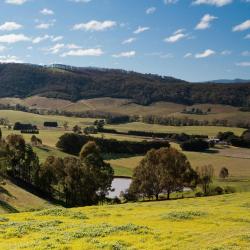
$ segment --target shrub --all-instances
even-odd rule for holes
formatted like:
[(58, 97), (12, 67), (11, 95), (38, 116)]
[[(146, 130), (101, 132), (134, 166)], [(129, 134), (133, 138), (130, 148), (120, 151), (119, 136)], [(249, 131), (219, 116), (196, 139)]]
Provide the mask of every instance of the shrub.
[(209, 150), (209, 143), (207, 141), (200, 139), (192, 139), (188, 141), (182, 143), (181, 146), (182, 150), (189, 151), (198, 151), (198, 152), (207, 150), (208, 148)]

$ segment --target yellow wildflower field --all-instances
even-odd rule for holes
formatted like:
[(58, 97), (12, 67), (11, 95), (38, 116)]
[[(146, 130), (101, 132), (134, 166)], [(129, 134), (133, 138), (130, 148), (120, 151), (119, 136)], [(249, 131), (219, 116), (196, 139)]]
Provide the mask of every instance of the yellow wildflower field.
[(69, 209), (58, 207), (46, 210), (16, 214), (6, 214), (0, 216), (0, 249), (6, 250), (11, 249), (79, 249), (83, 250), (96, 249), (184, 249), (226, 249), (250, 249), (250, 193), (239, 193), (227, 195), (201, 198), (195, 198), (167, 201), (130, 203), (119, 205), (109, 205), (88, 207)]

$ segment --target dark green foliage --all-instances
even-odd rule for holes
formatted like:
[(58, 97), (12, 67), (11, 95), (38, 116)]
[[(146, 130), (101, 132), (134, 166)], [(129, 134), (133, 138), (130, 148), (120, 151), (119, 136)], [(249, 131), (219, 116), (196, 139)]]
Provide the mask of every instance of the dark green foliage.
[(209, 149), (209, 143), (207, 141), (200, 139), (192, 139), (188, 141), (182, 143), (181, 146), (182, 150), (189, 151), (195, 151), (200, 152), (205, 151)]
[(165, 77), (149, 74), (143, 74), (118, 70), (108, 70), (89, 68), (77, 68), (64, 66), (57, 70), (42, 66), (23, 64), (0, 64), (0, 86), (1, 90), (0, 97), (25, 97), (37, 94), (48, 97), (66, 99), (74, 101), (85, 98), (108, 97), (133, 99), (136, 102), (145, 105), (158, 101), (166, 101), (190, 105), (188, 104), (199, 103), (224, 104), (236, 106), (246, 106), (250, 93), (250, 83), (227, 84), (205, 83), (190, 83), (177, 79), (169, 77)]
[(229, 176), (229, 172), (227, 168), (225, 167), (223, 167), (220, 171), (219, 177), (223, 179), (227, 178)]
[(150, 198), (154, 196), (158, 199), (159, 194), (163, 192), (163, 191), (167, 193), (167, 197), (169, 200), (170, 193), (177, 191), (183, 191), (183, 187), (191, 187), (195, 186), (197, 178), (196, 172), (191, 168), (190, 164), (185, 155), (175, 149), (170, 147), (171, 148), (162, 148), (157, 150), (153, 149), (148, 152), (145, 157), (135, 169), (134, 172), (131, 185), (128, 192), (132, 197), (134, 196), (130, 194), (136, 194), (137, 196), (141, 196)]
[(58, 142), (56, 146), (63, 151), (70, 154), (78, 155), (83, 145), (84, 145), (89, 141), (95, 141), (98, 146), (103, 153), (114, 154), (129, 154), (133, 155), (140, 154), (144, 154), (148, 151), (153, 148), (158, 149), (162, 147), (169, 147), (169, 141), (144, 141), (140, 142), (130, 141), (120, 141), (113, 139), (97, 138), (89, 136), (70, 133), (66, 133), (60, 137)]
[(210, 165), (206, 165), (196, 168), (196, 172), (198, 173), (198, 184), (200, 184), (205, 195), (208, 195), (209, 191), (210, 185), (213, 181), (214, 174), (214, 170), (212, 166)]
[(56, 122), (44, 122), (44, 127), (58, 127), (58, 123)]
[(225, 141), (230, 144), (237, 147), (250, 148), (250, 130), (246, 130), (241, 136), (237, 136), (232, 132), (223, 132), (225, 133), (220, 132), (217, 136), (218, 139)]

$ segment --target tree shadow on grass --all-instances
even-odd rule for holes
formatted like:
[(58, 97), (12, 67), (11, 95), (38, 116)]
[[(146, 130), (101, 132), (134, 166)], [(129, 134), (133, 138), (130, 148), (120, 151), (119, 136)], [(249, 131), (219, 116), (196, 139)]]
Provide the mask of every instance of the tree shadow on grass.
[(11, 213), (18, 213), (19, 211), (15, 208), (9, 204), (7, 202), (3, 201), (0, 200), (0, 207), (2, 207), (6, 212)]
[(2, 186), (0, 186), (0, 193), (4, 194), (12, 198), (17, 198), (14, 196), (7, 190)]

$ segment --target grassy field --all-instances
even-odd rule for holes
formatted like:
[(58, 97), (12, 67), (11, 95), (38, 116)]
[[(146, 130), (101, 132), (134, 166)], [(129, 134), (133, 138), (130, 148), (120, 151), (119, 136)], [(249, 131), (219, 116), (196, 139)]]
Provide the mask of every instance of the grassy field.
[(143, 106), (135, 103), (131, 100), (126, 99), (108, 98), (97, 98), (82, 100), (74, 103), (69, 101), (57, 99), (35, 96), (24, 99), (14, 98), (0, 98), (0, 104), (20, 104), (24, 106), (40, 109), (53, 109), (64, 110), (73, 112), (77, 112), (93, 110), (100, 111), (134, 115), (146, 115), (151, 114), (151, 115), (183, 117), (187, 117), (191, 119), (212, 121), (216, 119), (222, 120), (225, 119), (231, 122), (242, 121), (246, 122), (250, 122), (250, 117), (248, 112), (242, 112), (236, 107), (226, 105), (210, 104), (198, 104), (188, 107), (191, 108), (199, 108), (206, 112), (208, 108), (211, 108), (211, 113), (205, 115), (183, 114), (182, 111), (187, 107), (184, 105), (174, 103), (164, 102), (159, 102), (153, 103), (147, 106)]
[(5, 110), (0, 110), (0, 117), (3, 118), (8, 118), (8, 119), (13, 125), (15, 122), (30, 123), (34, 125), (41, 126), (42, 126), (45, 121), (54, 121), (58, 122), (59, 126), (63, 126), (63, 125), (66, 121), (70, 127), (72, 127), (77, 124), (78, 125), (82, 127), (85, 127), (93, 124), (93, 122), (97, 119), (85, 118), (65, 117), (65, 116), (45, 115), (41, 115), (24, 112), (19, 111)]
[(53, 207), (53, 205), (42, 199), (30, 193), (19, 187), (7, 180), (2, 180), (0, 183), (0, 214), (7, 213), (15, 213), (25, 211), (30, 211), (48, 208)]
[(216, 250), (241, 249), (250, 249), (250, 229), (249, 225), (250, 193), (235, 194), (202, 198), (194, 198), (169, 201), (136, 203), (108, 206), (99, 206), (71, 209), (66, 209), (56, 208), (37, 212), (1, 215), (0, 220), (0, 249), (8, 250), (17, 249), (77, 249), (81, 250), (96, 249), (150, 249), (175, 250), (198, 249)]
[(170, 133), (183, 133), (201, 135), (215, 136), (220, 132), (232, 131), (233, 132), (237, 135), (241, 135), (242, 133), (245, 129), (240, 128), (216, 126), (168, 126), (153, 124), (147, 124), (139, 122), (135, 122), (131, 123), (116, 125), (108, 125), (105, 127), (115, 129), (119, 131), (126, 132), (130, 130), (141, 131), (159, 132)]

